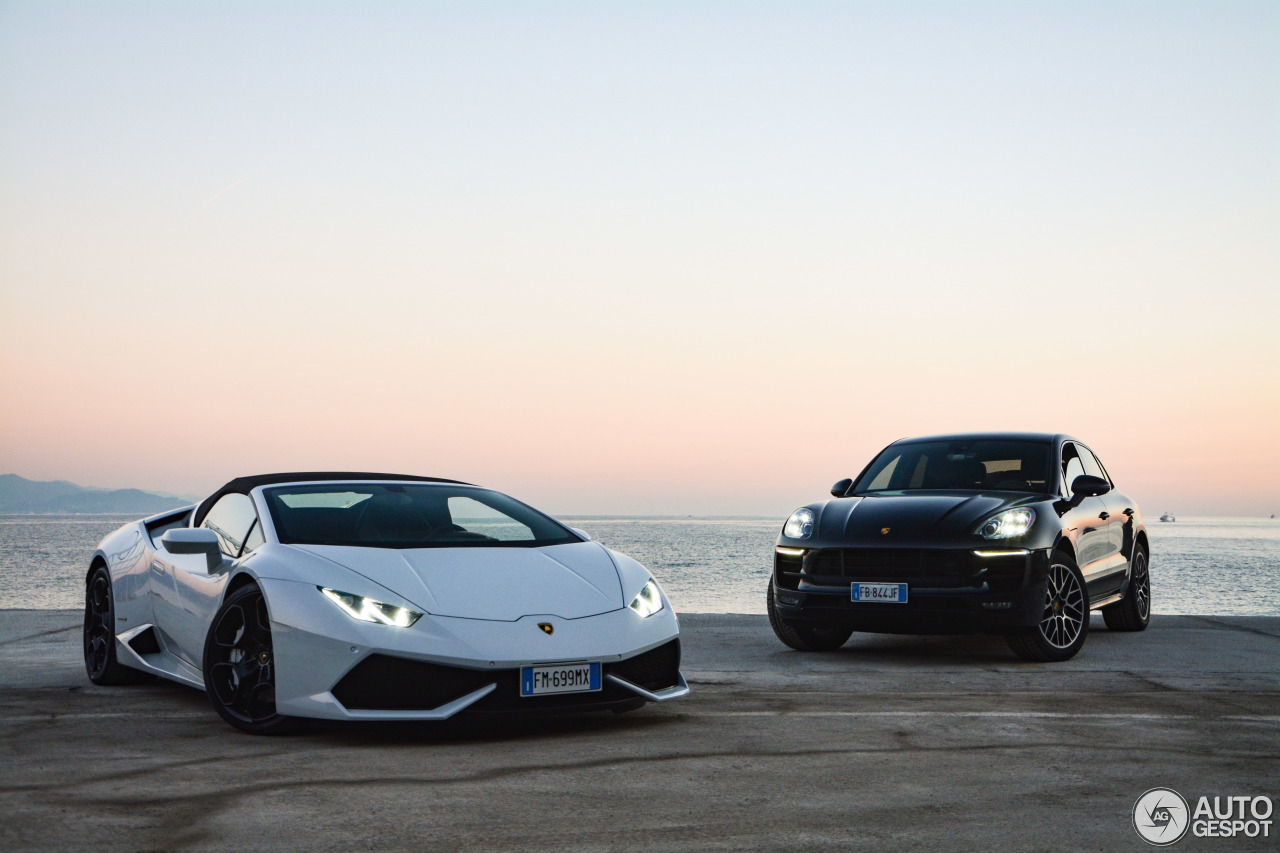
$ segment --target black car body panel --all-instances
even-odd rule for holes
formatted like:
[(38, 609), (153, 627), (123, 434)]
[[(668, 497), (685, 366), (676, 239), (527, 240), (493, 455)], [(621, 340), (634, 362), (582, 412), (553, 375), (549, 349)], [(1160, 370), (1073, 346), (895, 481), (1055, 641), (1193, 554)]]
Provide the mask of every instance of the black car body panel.
[[(1065, 434), (982, 433), (923, 437), (894, 442), (872, 461), (843, 495), (807, 505), (815, 517), (809, 537), (778, 536), (772, 582), (777, 615), (787, 621), (842, 625), (861, 632), (910, 633), (1006, 632), (1037, 625), (1044, 613), (1046, 576), (1052, 554), (1061, 549), (1077, 562), (1093, 609), (1111, 603), (1125, 592), (1135, 543), (1146, 545), (1146, 533), (1137, 504), (1116, 489), (1097, 460), (1083, 443)], [(923, 488), (858, 491), (858, 485), (887, 453), (910, 451), (909, 445), (946, 442), (961, 447), (977, 442), (1004, 441), (1044, 445), (1050, 468), (1037, 490), (987, 488), (978, 479), (962, 488)], [(1006, 539), (986, 539), (977, 531), (992, 516), (1018, 506), (1033, 509), (1036, 520), (1023, 535)], [(864, 603), (851, 600), (851, 584), (863, 582), (907, 583), (907, 603)], [(1106, 482), (1106, 494), (1072, 496), (1071, 482), (1096, 468)]]

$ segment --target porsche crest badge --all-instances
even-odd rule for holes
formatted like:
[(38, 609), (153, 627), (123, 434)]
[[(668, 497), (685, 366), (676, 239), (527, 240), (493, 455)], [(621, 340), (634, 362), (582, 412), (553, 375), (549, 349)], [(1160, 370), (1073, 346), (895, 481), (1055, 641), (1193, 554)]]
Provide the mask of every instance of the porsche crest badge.
[(890, 531), (890, 527), (886, 527), (881, 529), (882, 536), (883, 535), (887, 535)]
[(554, 631), (554, 627), (551, 623), (541, 622), (543, 623), (538, 623), (538, 627), (547, 635), (552, 635)]

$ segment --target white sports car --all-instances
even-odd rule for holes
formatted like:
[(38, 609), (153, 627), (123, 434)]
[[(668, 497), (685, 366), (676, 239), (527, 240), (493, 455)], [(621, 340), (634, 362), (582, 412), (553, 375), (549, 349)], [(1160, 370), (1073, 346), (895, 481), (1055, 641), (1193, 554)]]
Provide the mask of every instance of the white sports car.
[(101, 542), (87, 572), (84, 641), (86, 669), (94, 684), (126, 684), (157, 675), (205, 690), (217, 713), (237, 728), (254, 733), (278, 732), (298, 717), (355, 720), (439, 720), (466, 713), (630, 708), (684, 696), (678, 620), (659, 585), (642, 565), (502, 493), (454, 481), (384, 474), (296, 473), (236, 478), (198, 505), (124, 525)]

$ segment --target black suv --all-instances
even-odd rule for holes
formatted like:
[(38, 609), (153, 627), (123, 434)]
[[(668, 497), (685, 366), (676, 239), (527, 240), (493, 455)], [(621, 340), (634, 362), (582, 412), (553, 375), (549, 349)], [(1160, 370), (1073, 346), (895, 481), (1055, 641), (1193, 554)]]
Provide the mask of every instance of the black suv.
[(1110, 630), (1141, 631), (1150, 620), (1149, 547), (1138, 504), (1117, 490), (1094, 453), (1078, 440), (1062, 434), (984, 433), (902, 439), (886, 447), (855, 479), (836, 482), (831, 498), (798, 509), (789, 517), (776, 544), (774, 570), (767, 594), (772, 629), (785, 644), (800, 651), (840, 648), (854, 631), (912, 634), (986, 632), (1003, 634), (1019, 657), (1040, 662), (1073, 658), (1086, 641), (1090, 610), (1101, 609)]

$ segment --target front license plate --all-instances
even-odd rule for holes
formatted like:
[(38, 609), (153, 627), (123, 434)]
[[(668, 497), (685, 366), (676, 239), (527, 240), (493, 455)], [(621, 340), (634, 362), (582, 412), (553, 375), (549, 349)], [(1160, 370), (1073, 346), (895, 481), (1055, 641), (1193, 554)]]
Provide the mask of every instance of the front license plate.
[(601, 662), (584, 663), (564, 664), (523, 667), (521, 671), (521, 682), (520, 695), (524, 696), (601, 691)]
[(853, 583), (851, 591), (852, 601), (866, 603), (907, 603), (908, 597), (908, 585), (904, 583)]

